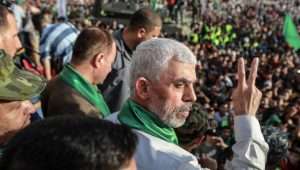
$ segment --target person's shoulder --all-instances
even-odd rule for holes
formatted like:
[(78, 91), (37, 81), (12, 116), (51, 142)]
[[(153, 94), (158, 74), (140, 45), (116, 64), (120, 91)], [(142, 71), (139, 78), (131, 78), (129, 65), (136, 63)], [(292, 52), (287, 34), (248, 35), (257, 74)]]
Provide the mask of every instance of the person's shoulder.
[(61, 99), (64, 98), (64, 97), (67, 92), (69, 93), (71, 89), (60, 79), (60, 78), (56, 77), (52, 79), (47, 83), (45, 90), (41, 93), (41, 97), (42, 103), (46, 103), (49, 104), (49, 102), (53, 103), (53, 99), (56, 100), (56, 101)]
[(45, 28), (44, 26), (44, 30), (47, 31), (51, 29), (52, 28), (56, 27), (56, 24), (52, 23), (51, 24), (47, 24)]
[(75, 31), (76, 30), (77, 32), (77, 29), (70, 23), (64, 22), (62, 23), (56, 23), (50, 24), (45, 28), (45, 32), (49, 31), (54, 32), (62, 32), (68, 29), (71, 29)]
[(65, 22), (61, 24), (67, 29), (72, 29), (74, 33), (78, 33), (79, 35), (80, 31), (76, 28), (76, 26), (70, 22)]
[(123, 42), (124, 44), (122, 36), (123, 29), (118, 29), (120, 30), (117, 30), (112, 34), (114, 39), (116, 43), (117, 49), (119, 50), (123, 50), (124, 46), (123, 48)]
[(118, 121), (118, 116), (119, 112), (115, 112), (111, 114), (104, 119), (107, 120), (116, 124), (120, 124), (119, 119)]
[[(137, 164), (144, 167), (141, 169), (178, 169), (178, 168), (183, 166), (183, 164), (188, 164), (185, 166), (193, 167), (197, 170), (197, 160), (195, 156), (178, 146), (174, 144), (170, 143), (148, 134), (138, 130), (134, 130), (134, 132), (138, 135), (139, 143), (136, 154)], [(143, 164), (147, 165), (146, 166), (145, 168)]]
[(146, 133), (139, 130), (134, 130), (134, 131), (143, 142), (145, 142), (146, 146), (150, 147), (155, 150), (172, 155), (176, 155), (180, 153), (180, 154), (192, 156), (192, 154), (191, 154), (177, 145), (176, 145), (172, 143), (167, 142), (161, 139)]
[(75, 90), (65, 82), (58, 76), (49, 81), (43, 93), (42, 92), (42, 96), (45, 95), (49, 96), (49, 97), (53, 98), (57, 101), (62, 101), (66, 100), (70, 102), (77, 102), (85, 99)]
[(48, 83), (48, 84), (45, 91), (42, 93), (41, 98), (43, 110), (44, 114), (45, 112), (45, 117), (60, 115), (70, 114), (77, 115), (86, 115), (96, 117), (99, 115), (99, 111), (78, 92), (58, 77), (57, 77), (53, 79)]
[(58, 77), (60, 76), (58, 76), (54, 78), (49, 81), (46, 87), (47, 90), (53, 90), (60, 89), (64, 89), (64, 87), (68, 87), (66, 83), (60, 78)]
[(118, 40), (121, 38), (122, 33), (123, 29), (117, 29), (119, 30), (115, 30), (112, 34), (115, 39)]

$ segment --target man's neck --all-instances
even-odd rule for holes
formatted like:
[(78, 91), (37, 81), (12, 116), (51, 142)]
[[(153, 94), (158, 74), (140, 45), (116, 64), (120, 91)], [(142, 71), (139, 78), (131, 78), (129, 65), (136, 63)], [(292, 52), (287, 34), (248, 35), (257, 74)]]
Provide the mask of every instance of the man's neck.
[(132, 37), (135, 37), (134, 33), (132, 32), (127, 28), (125, 28), (122, 33), (122, 37), (126, 46), (131, 50), (134, 50), (136, 46), (136, 43), (135, 38)]
[(145, 100), (138, 98), (140, 97), (134, 96), (134, 97), (130, 97), (130, 99), (136, 103), (141, 106), (145, 109), (154, 114), (155, 118), (156, 116), (158, 120), (159, 119), (158, 115), (155, 114), (157, 113), (155, 113), (150, 109), (148, 103), (150, 102)]
[(133, 96), (129, 98), (136, 103), (144, 108), (148, 109), (147, 106), (146, 102), (136, 96)]
[(92, 71), (87, 67), (89, 66), (83, 65), (73, 65), (72, 63), (72, 66), (80, 75), (82, 77), (87, 81), (93, 85), (96, 85), (96, 82), (94, 82), (92, 74)]

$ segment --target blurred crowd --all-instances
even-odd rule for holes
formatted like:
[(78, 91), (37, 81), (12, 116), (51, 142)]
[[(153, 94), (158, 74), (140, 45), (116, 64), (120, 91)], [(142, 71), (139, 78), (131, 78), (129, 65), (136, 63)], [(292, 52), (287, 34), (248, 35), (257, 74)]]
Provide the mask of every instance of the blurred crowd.
[[(264, 126), (271, 126), (278, 127), (282, 132), (287, 132), (291, 150), (298, 150), (300, 136), (300, 98), (299, 94), (300, 70), (300, 63), (299, 52), (293, 50), (286, 42), (283, 35), (283, 27), (284, 17), (286, 13), (291, 13), (295, 15), (294, 19), (299, 31), (300, 26), (299, 17), (299, 2), (294, 0), (295, 4), (286, 4), (288, 1), (271, 1), (275, 4), (261, 4), (257, 3), (241, 4), (230, 1), (220, 4), (215, 8), (212, 1), (204, 12), (198, 11), (201, 15), (191, 24), (192, 33), (188, 35), (174, 35), (179, 39), (187, 43), (197, 56), (198, 60), (198, 71), (199, 81), (196, 88), (199, 107), (208, 113), (209, 127), (222, 137), (226, 144), (231, 145), (233, 131), (232, 104), (230, 100), (232, 89), (235, 85), (237, 79), (234, 74), (236, 72), (235, 67), (238, 57), (244, 57), (250, 59), (258, 56), (260, 60), (257, 85), (263, 94), (262, 102), (259, 109), (258, 114), (259, 119)], [(229, 40), (224, 42), (224, 37)], [(210, 30), (215, 29), (215, 33)], [(227, 31), (229, 26), (230, 32)], [(204, 151), (208, 153), (211, 151)]]
[[(194, 107), (194, 113), (205, 113), (208, 122), (204, 131), (202, 126), (193, 128), (205, 134), (205, 144), (198, 147), (192, 147), (191, 151), (196, 155), (206, 154), (215, 159), (220, 165), (225, 164), (227, 156), (231, 154), (230, 147), (234, 144), (233, 129), (233, 111), (230, 97), (237, 81), (236, 72), (236, 65), (239, 57), (243, 57), (250, 61), (255, 57), (260, 58), (257, 82), (257, 86), (262, 92), (262, 102), (259, 108), (257, 116), (262, 125), (266, 127), (276, 127), (278, 134), (287, 140), (289, 144), (285, 150), (289, 149), (288, 154), (284, 153), (281, 160), (288, 156), (294, 156), (295, 165), (300, 159), (300, 53), (289, 46), (286, 42), (283, 35), (283, 25), (285, 13), (290, 13), (293, 17), (295, 23), (300, 29), (300, 1), (296, 0), (291, 2), (283, 0), (269, 1), (242, 1), (226, 0), (222, 1), (212, 0), (201, 0), (173, 1), (159, 1), (168, 12), (170, 21), (180, 24), (181, 31), (171, 32), (163, 28), (160, 36), (173, 38), (185, 43), (194, 53), (197, 58), (197, 71), (198, 81), (195, 85), (197, 97), (197, 103)], [(70, 23), (79, 31), (90, 26), (95, 26), (113, 32), (125, 26), (117, 20), (113, 19), (108, 22), (100, 20), (94, 17), (95, 13), (93, 3), (78, 2), (67, 6), (67, 16), (59, 16), (56, 7), (56, 3), (49, 1), (39, 1), (17, 1), (13, 8), (21, 35), (22, 43), (25, 48), (18, 63), (19, 66), (40, 75), (45, 75), (45, 66), (41, 60), (39, 43), (44, 29), (46, 25), (63, 21)], [(203, 116), (194, 118), (191, 113), (188, 122), (203, 120)], [(100, 11), (100, 15), (104, 16), (106, 11)], [(192, 136), (188, 143), (198, 136)], [(56, 75), (59, 69), (50, 74)], [(281, 166), (278, 160), (276, 167)], [(184, 32), (186, 28), (190, 31)], [(268, 136), (273, 135), (266, 132)], [(274, 149), (276, 154), (276, 146)]]

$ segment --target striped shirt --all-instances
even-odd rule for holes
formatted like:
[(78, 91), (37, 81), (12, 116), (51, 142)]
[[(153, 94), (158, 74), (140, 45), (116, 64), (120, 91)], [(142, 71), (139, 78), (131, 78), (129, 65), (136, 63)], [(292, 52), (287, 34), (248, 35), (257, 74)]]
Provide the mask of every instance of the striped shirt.
[(43, 30), (40, 42), (40, 46), (41, 58), (43, 60), (49, 57), (53, 60), (62, 60), (64, 65), (65, 64), (69, 62), (70, 62), (72, 56), (73, 46), (77, 37), (79, 33), (79, 31), (70, 23), (65, 22), (67, 23), (63, 23), (51, 24), (48, 26)]

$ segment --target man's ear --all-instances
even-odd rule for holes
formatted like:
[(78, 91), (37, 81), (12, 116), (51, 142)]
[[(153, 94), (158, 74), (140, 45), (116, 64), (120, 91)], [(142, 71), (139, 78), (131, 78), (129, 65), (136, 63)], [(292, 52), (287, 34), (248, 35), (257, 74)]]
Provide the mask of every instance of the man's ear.
[(145, 100), (149, 98), (150, 94), (150, 88), (151, 84), (150, 81), (143, 77), (140, 77), (140, 79), (139, 77), (137, 81), (136, 79), (135, 88), (135, 94), (140, 98)]
[(96, 55), (92, 58), (92, 60), (91, 61), (93, 66), (97, 68), (101, 67), (105, 62), (104, 59), (104, 53), (100, 53)]
[(146, 29), (142, 27), (143, 28), (139, 28), (137, 33), (138, 35), (137, 34), (138, 38), (143, 38), (144, 37), (146, 33)]

